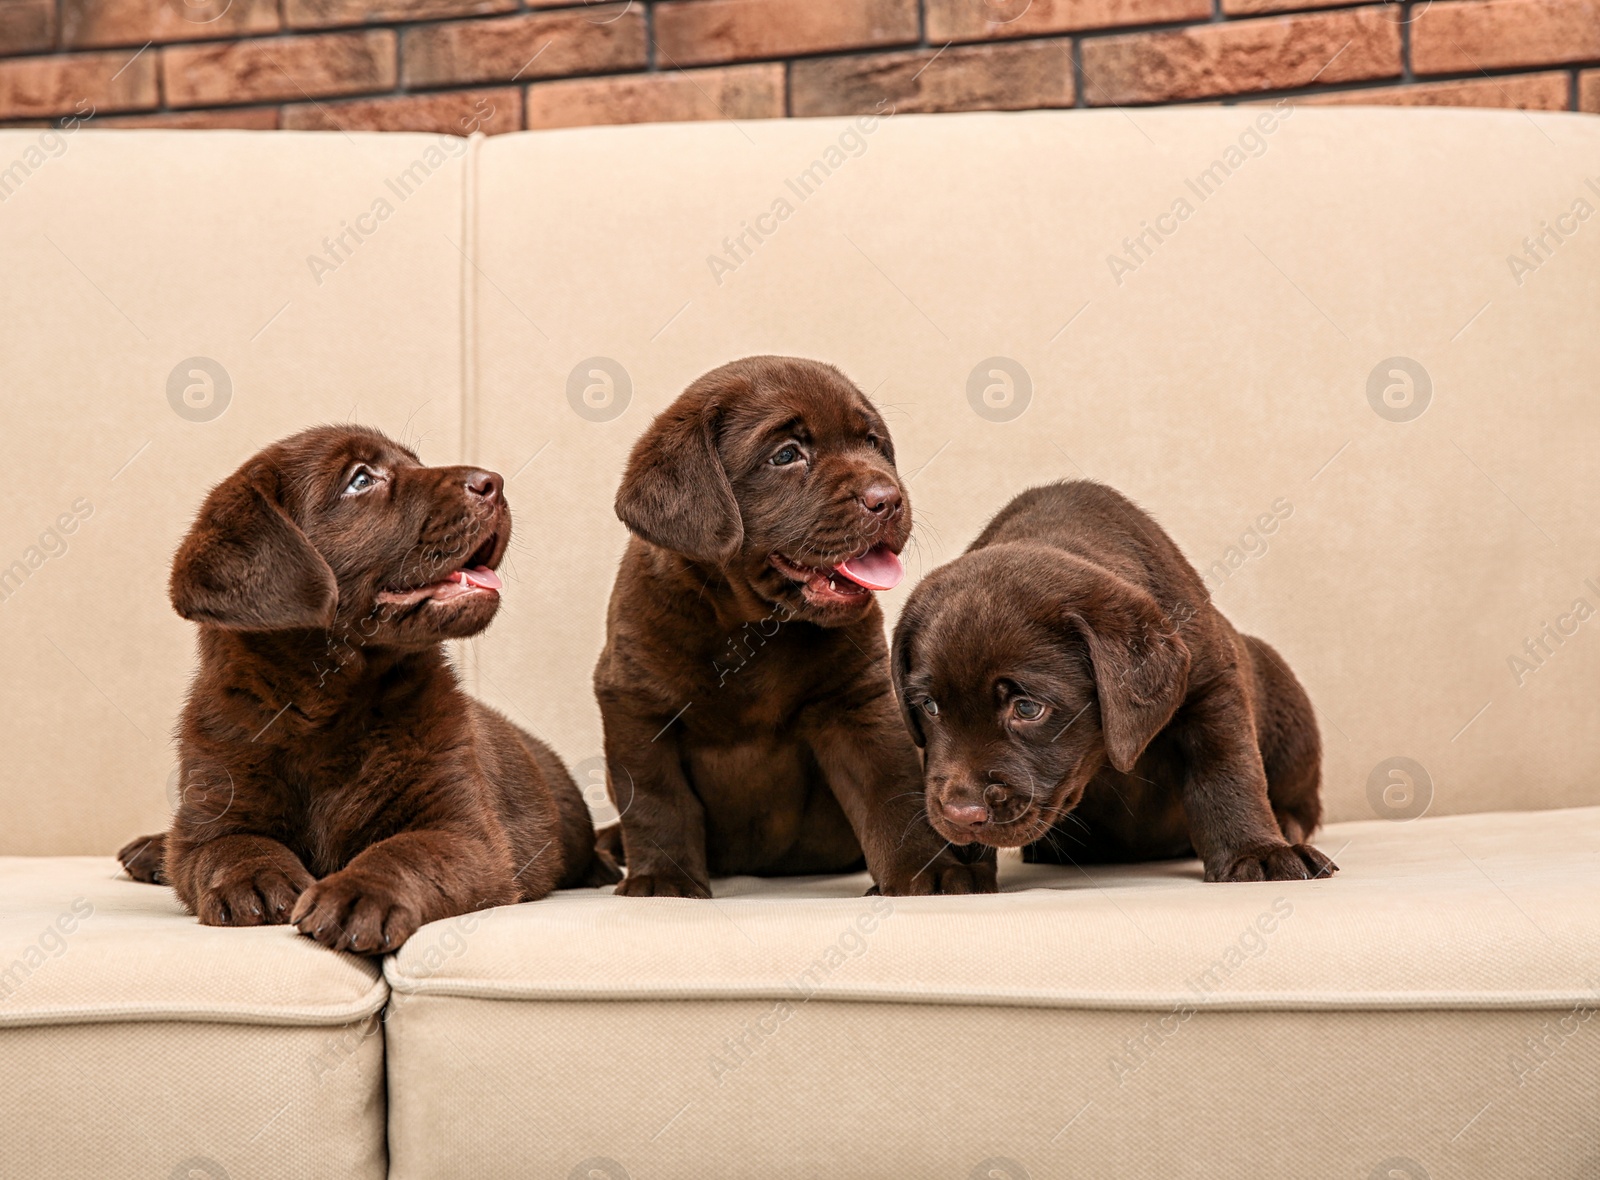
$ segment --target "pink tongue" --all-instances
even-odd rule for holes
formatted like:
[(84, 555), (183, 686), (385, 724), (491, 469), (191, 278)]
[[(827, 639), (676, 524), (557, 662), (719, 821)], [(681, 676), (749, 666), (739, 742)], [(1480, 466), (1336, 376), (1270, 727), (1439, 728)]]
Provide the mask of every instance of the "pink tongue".
[(464, 583), (486, 589), (497, 591), (501, 590), (503, 585), (502, 581), (496, 572), (486, 567), (478, 567), (474, 569), (457, 571), (456, 576)]
[(897, 555), (885, 545), (878, 545), (859, 557), (851, 559), (835, 567), (836, 571), (857, 584), (872, 590), (888, 590), (897, 585), (904, 576), (903, 567)]

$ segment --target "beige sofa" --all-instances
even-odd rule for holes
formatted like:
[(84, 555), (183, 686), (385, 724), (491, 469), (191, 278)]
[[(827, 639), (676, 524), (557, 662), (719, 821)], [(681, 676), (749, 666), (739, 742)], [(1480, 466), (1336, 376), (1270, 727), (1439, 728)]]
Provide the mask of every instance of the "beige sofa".
[[(48, 1177), (1214, 1177), (1595, 1177), (1600, 1169), (1600, 727), (1600, 536), (1594, 524), (1600, 365), (1600, 120), (1564, 114), (1300, 110), (1256, 107), (768, 122), (567, 131), (467, 141), (396, 135), (16, 131), (0, 134), (0, 487), (0, 1113), (0, 1172)], [(483, 462), (504, 472), (518, 527), (501, 619), (458, 654), (472, 689), (555, 744), (607, 818), (590, 672), (623, 533), (610, 504), (625, 450), (653, 413), (705, 368), (768, 350), (834, 360), (886, 409), (916, 507), (913, 575), (955, 556), (1011, 494), (1040, 481), (1087, 474), (1123, 488), (1167, 524), (1236, 623), (1273, 641), (1309, 688), (1323, 724), (1328, 824), (1318, 838), (1344, 871), (1319, 883), (1204, 885), (1194, 862), (1079, 871), (1003, 861), (1000, 897), (865, 899), (866, 878), (719, 881), (714, 902), (632, 900), (586, 891), (431, 926), (382, 964), (329, 953), (287, 929), (202, 929), (160, 888), (128, 882), (107, 854), (162, 822), (178, 789), (169, 734), (192, 661), (190, 632), (165, 603), (166, 562), (204, 489), (264, 442), (314, 421), (357, 417), (418, 444), (426, 460)]]

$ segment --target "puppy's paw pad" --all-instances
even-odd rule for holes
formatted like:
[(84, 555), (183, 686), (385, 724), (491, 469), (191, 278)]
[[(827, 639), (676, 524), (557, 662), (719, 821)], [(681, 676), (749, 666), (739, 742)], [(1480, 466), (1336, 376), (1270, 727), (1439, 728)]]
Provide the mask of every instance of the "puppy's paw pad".
[(1253, 847), (1236, 854), (1213, 879), (1224, 882), (1246, 882), (1308, 880), (1330, 875), (1337, 870), (1337, 866), (1321, 852), (1306, 844), (1290, 845), (1286, 843)]
[(677, 897), (699, 899), (709, 899), (712, 894), (708, 883), (700, 883), (684, 875), (652, 873), (631, 873), (616, 885), (615, 894), (621, 896), (644, 897)]
[(301, 895), (290, 919), (301, 933), (330, 948), (361, 954), (384, 954), (398, 949), (420, 926), (419, 910), (394, 886), (346, 870), (314, 883)]

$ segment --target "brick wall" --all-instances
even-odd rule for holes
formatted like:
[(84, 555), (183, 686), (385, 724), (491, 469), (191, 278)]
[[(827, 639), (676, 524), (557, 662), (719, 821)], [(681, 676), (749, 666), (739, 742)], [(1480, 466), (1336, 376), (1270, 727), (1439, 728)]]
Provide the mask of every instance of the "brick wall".
[(1293, 93), (1307, 102), (1465, 105), (1600, 111), (1600, 0), (1108, 0), (398, 0), (0, 0), (0, 123), (37, 125), (93, 110), (96, 126), (498, 131), (608, 122), (797, 116), (865, 112), (891, 102), (901, 112), (1244, 100)]

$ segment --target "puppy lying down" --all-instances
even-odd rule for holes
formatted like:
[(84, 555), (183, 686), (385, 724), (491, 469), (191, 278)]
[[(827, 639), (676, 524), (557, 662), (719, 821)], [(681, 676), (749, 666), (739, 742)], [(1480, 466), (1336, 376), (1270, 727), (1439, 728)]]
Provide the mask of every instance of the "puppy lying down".
[(463, 692), (445, 657), (442, 641), (475, 635), (488, 625), (500, 605), (497, 568), (510, 543), (511, 519), (499, 475), (468, 467), (424, 467), (413, 453), (374, 430), (342, 425), (311, 429), (266, 448), (211, 491), (174, 560), (169, 592), (178, 614), (199, 624), (199, 664), (178, 729), (182, 797), (168, 833), (132, 841), (118, 856), (135, 879), (171, 882), (183, 904), (208, 925), (292, 924), (327, 946), (362, 953), (393, 951), (426, 922), (484, 907), (540, 898), (556, 887), (614, 882), (621, 874), (595, 851), (590, 815), (575, 784), (550, 748)]
[(1158, 524), (1118, 492), (1085, 480), (1031, 489), (1003, 508), (964, 555), (930, 574), (913, 592), (895, 629), (891, 667), (905, 722), (925, 752), (925, 805), (934, 828), (953, 843), (1023, 848), (1026, 860), (1057, 863), (1201, 857), (1208, 882), (1310, 879), (1337, 871), (1333, 861), (1306, 842), (1320, 820), (1320, 742), (1311, 703), (1290, 669), (1266, 642), (1237, 633), (1211, 602), (1200, 577)]

